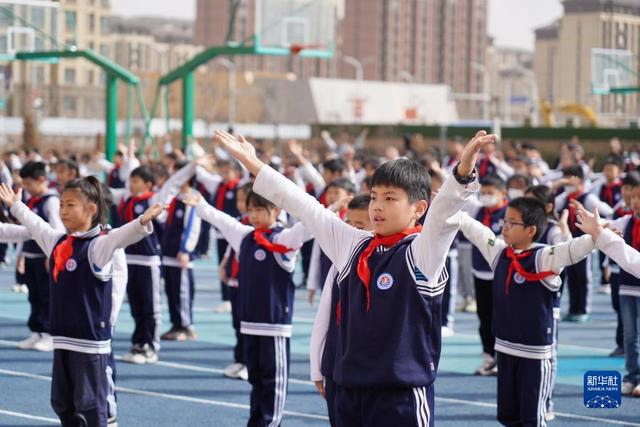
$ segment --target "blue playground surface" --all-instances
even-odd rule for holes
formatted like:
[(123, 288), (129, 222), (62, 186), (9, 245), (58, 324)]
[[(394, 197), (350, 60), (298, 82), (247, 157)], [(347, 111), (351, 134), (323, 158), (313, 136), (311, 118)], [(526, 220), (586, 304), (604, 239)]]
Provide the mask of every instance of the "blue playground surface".
[[(158, 364), (138, 366), (124, 363), (117, 364), (118, 410), (118, 426), (239, 426), (245, 424), (249, 413), (249, 384), (240, 380), (227, 379), (221, 374), (224, 367), (232, 361), (232, 345), (234, 337), (229, 314), (214, 313), (213, 309), (220, 301), (217, 279), (216, 264), (213, 260), (198, 260), (196, 264), (195, 326), (199, 336), (197, 342), (164, 342)], [(552, 426), (640, 426), (640, 398), (624, 398), (621, 407), (614, 409), (587, 409), (583, 403), (583, 374), (589, 370), (616, 370), (624, 374), (624, 359), (607, 357), (614, 346), (615, 321), (609, 295), (594, 293), (591, 320), (586, 324), (560, 323), (559, 372), (554, 396), (557, 418), (548, 424)], [(14, 344), (29, 334), (26, 324), (29, 309), (26, 295), (9, 291), (14, 282), (13, 265), (0, 272), (0, 426), (44, 426), (59, 423), (49, 403), (52, 354), (18, 350)], [(496, 377), (479, 377), (471, 375), (481, 361), (481, 347), (477, 332), (476, 314), (456, 313), (455, 336), (444, 339), (438, 378), (435, 385), (436, 400), (435, 417), (438, 426), (458, 426), (468, 423), (478, 426), (496, 426)], [(296, 294), (293, 336), (291, 340), (292, 359), (286, 409), (283, 426), (328, 425), (326, 406), (309, 379), (308, 360), (308, 346), (315, 309), (307, 303), (305, 289), (299, 289)], [(129, 337), (134, 327), (126, 301), (121, 311), (113, 344), (116, 358), (129, 350)], [(168, 312), (163, 317), (168, 323)], [(162, 332), (169, 328), (163, 325)]]

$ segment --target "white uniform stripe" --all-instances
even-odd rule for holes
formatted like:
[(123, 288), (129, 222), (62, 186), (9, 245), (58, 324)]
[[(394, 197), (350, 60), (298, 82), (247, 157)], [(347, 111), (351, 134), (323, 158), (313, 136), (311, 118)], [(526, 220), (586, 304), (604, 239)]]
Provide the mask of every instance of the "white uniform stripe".
[(278, 417), (278, 413), (280, 397), (281, 381), (282, 381), (280, 364), (280, 346), (279, 337), (274, 337), (274, 350), (275, 372), (275, 388), (273, 410), (273, 417), (269, 427), (276, 426), (279, 424)]
[(416, 418), (418, 427), (426, 427), (428, 426), (424, 426), (422, 418), (420, 409), (421, 403), (421, 401), (417, 388), (414, 387), (413, 390), (415, 404), (416, 410)]
[(431, 417), (429, 403), (426, 388), (424, 387), (423, 386), (422, 390), (424, 397), (424, 406), (426, 414), (426, 421), (425, 425), (428, 427), (430, 424), (430, 419)]
[(190, 306), (190, 285), (189, 280), (188, 269), (181, 269), (179, 282), (180, 300), (180, 311), (182, 326), (187, 326), (191, 325), (191, 318), (189, 310)]

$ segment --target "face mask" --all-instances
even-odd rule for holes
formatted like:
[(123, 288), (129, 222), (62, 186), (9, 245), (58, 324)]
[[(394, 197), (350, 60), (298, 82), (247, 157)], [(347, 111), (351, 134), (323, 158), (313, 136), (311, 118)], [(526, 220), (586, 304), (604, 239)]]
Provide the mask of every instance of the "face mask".
[(508, 189), (507, 191), (508, 197), (511, 201), (512, 200), (516, 198), (523, 197), (524, 195), (524, 191), (520, 189)]
[(478, 197), (480, 202), (483, 207), (492, 207), (498, 204), (498, 200), (496, 196), (488, 194), (482, 194)]
[(577, 187), (572, 185), (567, 185), (569, 186), (565, 186), (565, 191), (569, 193), (573, 193), (577, 191)]

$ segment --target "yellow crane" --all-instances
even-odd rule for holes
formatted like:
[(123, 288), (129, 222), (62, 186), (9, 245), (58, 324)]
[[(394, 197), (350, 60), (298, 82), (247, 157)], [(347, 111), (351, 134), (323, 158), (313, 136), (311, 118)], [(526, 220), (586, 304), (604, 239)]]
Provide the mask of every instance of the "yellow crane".
[(548, 101), (541, 100), (540, 105), (540, 112), (545, 126), (552, 127), (555, 125), (554, 112), (579, 116), (583, 118), (593, 127), (597, 126), (598, 119), (597, 115), (592, 108), (586, 105), (573, 102), (562, 102), (555, 106), (551, 105)]

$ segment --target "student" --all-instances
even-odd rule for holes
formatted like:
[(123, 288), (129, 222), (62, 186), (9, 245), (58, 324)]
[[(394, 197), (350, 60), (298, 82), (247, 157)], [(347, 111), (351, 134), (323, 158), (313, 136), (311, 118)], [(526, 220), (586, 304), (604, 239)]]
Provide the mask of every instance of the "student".
[(294, 294), (292, 276), (300, 246), (311, 237), (300, 224), (286, 230), (276, 221), (281, 210), (254, 192), (249, 192), (246, 199), (247, 212), (252, 226), (243, 224), (234, 218), (206, 203), (199, 194), (190, 194), (183, 199), (188, 205), (193, 206), (200, 217), (217, 228), (238, 256), (239, 263), (238, 284), (238, 296), (240, 331), (243, 336), (244, 362), (248, 371), (248, 379), (252, 387), (249, 426), (280, 425), (287, 391)]
[[(242, 137), (238, 139), (223, 132), (216, 132), (216, 137), (229, 153), (241, 161), (256, 178), (254, 190), (298, 218), (317, 240), (338, 271), (340, 324), (338, 332), (334, 378), (336, 385), (334, 413), (337, 426), (377, 424), (398, 426), (433, 425), (434, 396), (433, 391), (441, 347), (440, 333), (441, 327), (440, 306), (446, 275), (444, 268), (448, 248), (458, 229), (454, 216), (477, 187), (473, 170), (478, 151), (483, 146), (496, 140), (481, 130), (467, 146), (453, 175), (449, 177), (427, 213), (423, 228), (415, 224), (427, 211), (430, 195), (428, 172), (421, 166), (404, 158), (384, 163), (373, 176), (369, 214), (376, 233), (374, 239), (369, 232), (353, 228), (322, 207), (315, 199), (259, 160), (253, 147)], [(397, 310), (403, 306), (402, 315)]]
[[(34, 239), (23, 243), (21, 255), (25, 260), (25, 274), (23, 279), (28, 288), (28, 297), (31, 309), (28, 325), (32, 333), (30, 337), (18, 343), (18, 347), (25, 350), (32, 349), (39, 351), (52, 351), (52, 341), (49, 332), (49, 292), (46, 256)], [(30, 197), (27, 202), (28, 208), (42, 219), (47, 222), (55, 229), (62, 230), (63, 228), (59, 213), (60, 202), (56, 191), (50, 189), (46, 178), (47, 172), (45, 163), (32, 161), (25, 164), (20, 171), (23, 188), (29, 193)]]
[[(569, 202), (576, 200), (590, 209), (599, 208), (607, 217), (613, 213), (613, 209), (605, 203), (600, 201), (596, 195), (585, 191), (584, 176), (583, 168), (579, 166), (574, 166), (563, 169), (564, 179), (560, 181), (564, 186), (564, 192), (555, 198), (555, 206), (558, 213), (566, 208), (569, 212), (568, 223), (573, 237), (578, 237), (584, 234), (575, 224), (576, 219), (575, 210)], [(587, 257), (579, 263), (567, 267), (566, 272), (567, 283), (569, 294), (569, 311), (562, 320), (574, 322), (587, 322), (590, 308), (591, 284), (591, 257)]]
[[(338, 335), (338, 328), (337, 309), (340, 292), (337, 281), (337, 270), (332, 266), (326, 277), (320, 300), (318, 311), (314, 320), (311, 337), (310, 352), (310, 366), (311, 378), (319, 392), (326, 401), (331, 426), (335, 426), (334, 411), (334, 406), (336, 386), (333, 376)], [(346, 223), (360, 230), (371, 231), (373, 230), (368, 210), (371, 199), (369, 194), (362, 194), (355, 197), (349, 202)]]
[(640, 398), (640, 355), (638, 350), (640, 341), (640, 292), (640, 258), (637, 253), (640, 247), (640, 184), (633, 188), (631, 203), (633, 208), (633, 213), (615, 221), (608, 223), (610, 228), (622, 230), (623, 238), (618, 237), (609, 229), (604, 229), (600, 224), (600, 218), (597, 208), (595, 214), (590, 214), (583, 206), (577, 205), (577, 227), (592, 236), (597, 248), (613, 259), (620, 266), (619, 285), (620, 311), (623, 323), (625, 359), (626, 372), (622, 380), (621, 390), (623, 395), (632, 395)]
[(106, 426), (108, 410), (107, 398), (108, 392), (108, 359), (111, 351), (112, 279), (114, 252), (145, 237), (152, 231), (151, 220), (163, 211), (163, 206), (155, 205), (137, 220), (107, 234), (103, 234), (103, 227), (106, 223), (107, 211), (100, 184), (94, 176), (69, 182), (62, 191), (60, 213), (66, 231), (54, 229), (19, 200), (21, 196), (5, 185), (0, 186), (0, 199), (10, 207), (11, 212), (29, 231), (49, 259), (50, 313), (54, 352), (51, 394), (52, 406), (63, 425), (77, 425)]
[(492, 230), (467, 215), (460, 215), (461, 230), (480, 251), (495, 272), (493, 284), (493, 326), (498, 367), (497, 420), (504, 425), (528, 425), (545, 426), (547, 398), (550, 390), (551, 361), (554, 334), (553, 305), (562, 280), (558, 277), (564, 267), (577, 262), (589, 255), (594, 248), (592, 240), (587, 236), (550, 246), (535, 243), (542, 235), (547, 225), (548, 216), (543, 203), (533, 198), (523, 197), (511, 200), (505, 213), (502, 238), (498, 238)]

